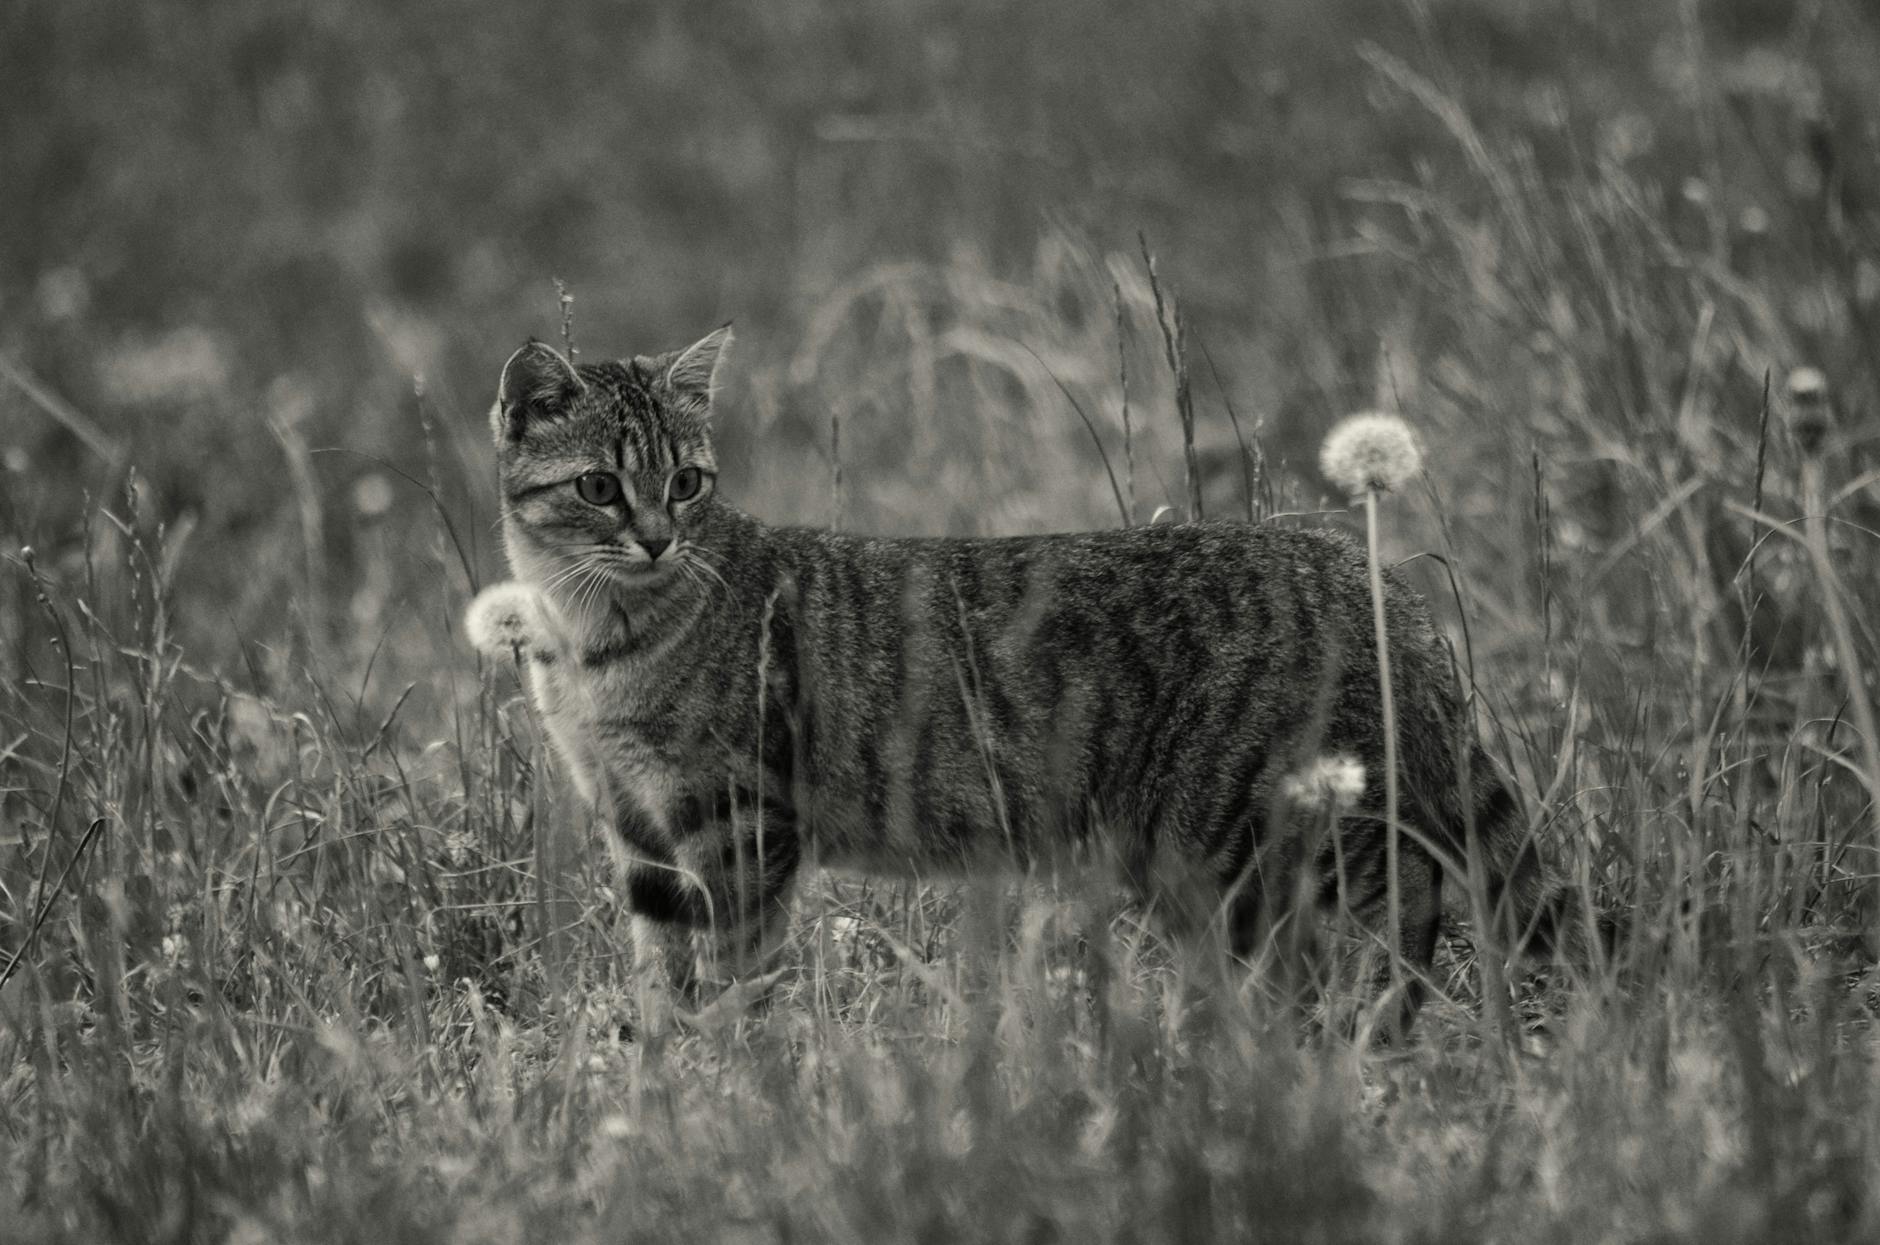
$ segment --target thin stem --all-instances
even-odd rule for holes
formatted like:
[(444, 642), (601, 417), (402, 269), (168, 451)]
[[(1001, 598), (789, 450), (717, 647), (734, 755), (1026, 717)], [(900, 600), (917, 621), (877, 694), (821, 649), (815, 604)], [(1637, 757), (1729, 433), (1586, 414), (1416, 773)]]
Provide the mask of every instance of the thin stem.
[(1379, 674), (1383, 733), (1386, 837), (1387, 918), (1392, 993), (1395, 997), (1402, 988), (1402, 902), (1399, 874), (1398, 777), (1396, 728), (1381, 563), (1379, 553), (1378, 490), (1368, 488), (1364, 496), (1366, 520), (1367, 554)]
[(1136, 494), (1132, 427), (1129, 400), (1125, 317), (1123, 300), (1118, 283), (1113, 281), (1113, 293), (1115, 301), (1115, 316), (1119, 363), (1119, 385), (1121, 396), (1121, 413), (1125, 467), (1125, 482), (1128, 518), (1126, 527), (1132, 522), (1136, 504)]
[[(0, 991), (4, 988), (31, 951), (43, 926), (54, 907), (59, 896), (65, 889), (66, 883), (92, 841), (105, 826), (107, 820), (101, 817), (94, 820), (89, 826), (49, 894), (43, 895), (25, 938), (0, 975)], [(49, 858), (52, 844), (48, 837), (46, 851)]]
[(841, 431), (841, 412), (839, 406), (832, 406), (830, 417), (830, 442), (832, 515), (830, 525), (833, 530), (840, 530), (843, 523), (843, 485)]

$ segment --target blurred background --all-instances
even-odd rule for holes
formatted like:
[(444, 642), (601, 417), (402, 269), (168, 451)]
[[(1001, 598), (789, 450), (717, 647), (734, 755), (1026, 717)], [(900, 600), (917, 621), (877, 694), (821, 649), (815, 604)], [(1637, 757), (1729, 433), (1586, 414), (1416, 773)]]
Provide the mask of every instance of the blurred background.
[[(526, 336), (560, 339), (564, 282), (575, 349), (588, 359), (673, 348), (730, 319), (739, 333), (721, 427), (726, 494), (767, 518), (897, 532), (1029, 531), (1117, 522), (1116, 504), (1086, 418), (1133, 493), (1136, 522), (1187, 498), (1172, 386), (1142, 246), (1186, 316), (1203, 490), (1213, 513), (1291, 511), (1329, 506), (1312, 455), (1330, 421), (1360, 407), (1400, 408), (1426, 433), (1455, 551), (1476, 581), (1487, 642), (1534, 648), (1542, 613), (1601, 608), (1613, 644), (1665, 605), (1638, 548), (1637, 525), (1695, 475), (1747, 498), (1758, 465), (1762, 375), (1820, 365), (1849, 410), (1873, 391), (1876, 22), (1865, 7), (1840, 3), (1416, 0), (1033, 4), (904, 0), (853, 6), (785, 0), (527, 6), (439, 0), (259, 4), (13, 0), (0, 13), (0, 495), (0, 546), (34, 543), (41, 570), (70, 582), (122, 530), (87, 516), (101, 500), (160, 546), (174, 632), (201, 660), (279, 679), (292, 636), (353, 664), (446, 629), (471, 580), (500, 574), (485, 417), (500, 363)], [(1429, 504), (1399, 515), (1401, 552), (1438, 542)], [(7, 644), (16, 651), (26, 588), (12, 577)], [(1548, 580), (1604, 567), (1585, 599)]]

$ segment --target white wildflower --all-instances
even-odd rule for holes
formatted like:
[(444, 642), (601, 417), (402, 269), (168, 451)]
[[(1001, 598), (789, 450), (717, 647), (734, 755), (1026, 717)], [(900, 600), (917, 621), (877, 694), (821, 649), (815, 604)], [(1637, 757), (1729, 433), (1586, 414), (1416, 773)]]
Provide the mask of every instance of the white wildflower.
[(1863, 258), (1856, 264), (1854, 278), (1854, 289), (1855, 301), (1863, 307), (1868, 307), (1880, 300), (1880, 265), (1869, 259)]
[(76, 267), (63, 266), (45, 273), (39, 280), (36, 291), (41, 308), (50, 320), (74, 320), (83, 315), (91, 304), (91, 286), (84, 273)]
[(355, 482), (353, 490), (353, 501), (355, 509), (362, 517), (375, 518), (382, 516), (390, 510), (395, 500), (392, 486), (385, 474), (374, 472), (362, 476)]
[(1339, 810), (1351, 807), (1363, 796), (1366, 778), (1365, 767), (1352, 757), (1323, 755), (1286, 779), (1283, 788), (1284, 795), (1291, 804), (1306, 808)]
[(1820, 369), (1810, 366), (1799, 366), (1789, 373), (1786, 384), (1788, 422), (1793, 436), (1804, 452), (1812, 454), (1821, 448), (1834, 423), (1827, 378)]
[(519, 650), (525, 653), (558, 649), (562, 631), (554, 608), (535, 587), (511, 581), (488, 586), (472, 601), (465, 615), (466, 635), (477, 649), (494, 656), (507, 656)]
[(225, 340), (204, 326), (185, 326), (160, 336), (127, 338), (105, 353), (98, 370), (100, 383), (113, 400), (127, 405), (198, 401), (226, 390), (234, 364)]
[(1821, 370), (1812, 366), (1799, 366), (1790, 371), (1786, 385), (1791, 400), (1802, 401), (1820, 400), (1825, 397), (1827, 389), (1827, 378)]
[(1332, 430), (1322, 445), (1320, 466), (1327, 479), (1353, 496), (1373, 490), (1384, 492), (1400, 487), (1421, 469), (1421, 448), (1409, 425), (1398, 416), (1382, 413), (1363, 413), (1346, 418)]

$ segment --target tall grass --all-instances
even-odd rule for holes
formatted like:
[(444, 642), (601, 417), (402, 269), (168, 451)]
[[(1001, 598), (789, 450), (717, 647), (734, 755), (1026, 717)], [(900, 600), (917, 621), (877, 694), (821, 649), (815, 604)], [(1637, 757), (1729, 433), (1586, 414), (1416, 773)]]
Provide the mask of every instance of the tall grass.
[[(0, 535), (0, 1235), (9, 1240), (1773, 1239), (1860, 1240), (1880, 1229), (1880, 1065), (1872, 1054), (1874, 584), (1872, 316), (1880, 291), (1867, 69), (1880, 32), (1834, 5), (1793, 20), (1752, 3), (1629, 13), (1604, 32), (1573, 9), (1280, 5), (1266, 26), (1194, 3), (1162, 23), (949, 17), (912, 3), (852, 19), (800, 5), (675, 9), (656, 29), (443, 27), (435, 65), (381, 60), (434, 6), (356, 15), (355, 25), (161, 9), (135, 47), (110, 35), (117, 11), (10, 9), (0, 47), (46, 51), (7, 82), (39, 102), (0, 115), (42, 193), (0, 245), (8, 286)], [(925, 886), (824, 878), (801, 903), (788, 976), (767, 1009), (668, 1032), (642, 1025), (620, 898), (547, 759), (509, 665), (484, 665), (454, 633), (465, 600), (496, 568), (480, 397), (513, 340), (562, 322), (550, 272), (571, 273), (582, 351), (664, 348), (738, 313), (726, 488), (767, 517), (825, 520), (835, 468), (848, 528), (1003, 531), (1149, 521), (1159, 508), (1350, 524), (1303, 464), (1332, 417), (1365, 406), (1402, 411), (1432, 447), (1428, 502), (1403, 495), (1381, 540), (1431, 592), (1458, 642), (1458, 669), (1548, 851), (1622, 927), (1610, 961), (1514, 978), (1488, 1001), (1470, 928), (1448, 929), (1437, 990), (1405, 1043), (1377, 1048), (1300, 1015), (1286, 977), (1177, 953), (1090, 878)], [(681, 108), (663, 94), (626, 134), (603, 106), (681, 66), (751, 67), (779, 47), (795, 60)], [(491, 116), (490, 66), (512, 66), (556, 101), (471, 160), (450, 118)], [(1801, 362), (1824, 371), (1837, 415), (1826, 443), (1797, 444), (1784, 377)], [(355, 182), (305, 119), (321, 105), (376, 154)], [(151, 203), (111, 205), (83, 151), (116, 152)], [(162, 140), (137, 147), (90, 99), (140, 102)], [(741, 279), (701, 289), (702, 237), (731, 240)], [(499, 191), (469, 222), (441, 209), (456, 184)], [(918, 212), (871, 199), (902, 183), (932, 192)], [(1090, 438), (1123, 467), (1122, 511)], [(1139, 224), (1159, 251), (1159, 290), (1142, 264)], [(841, 85), (860, 52), (889, 67)], [(406, 197), (398, 169), (437, 174)]]

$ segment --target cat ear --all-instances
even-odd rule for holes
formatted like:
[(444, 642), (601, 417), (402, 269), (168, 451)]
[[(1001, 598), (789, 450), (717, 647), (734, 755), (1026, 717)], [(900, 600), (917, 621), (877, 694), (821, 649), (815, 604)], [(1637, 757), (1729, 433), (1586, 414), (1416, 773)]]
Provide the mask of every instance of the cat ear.
[(732, 338), (732, 324), (727, 323), (676, 355), (666, 370), (665, 381), (674, 390), (703, 397), (709, 403), (717, 387), (717, 379)]
[(531, 337), (505, 364), (500, 377), (495, 419), (497, 436), (517, 436), (531, 419), (557, 416), (565, 412), (570, 402), (585, 386), (570, 362), (552, 347)]

